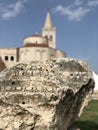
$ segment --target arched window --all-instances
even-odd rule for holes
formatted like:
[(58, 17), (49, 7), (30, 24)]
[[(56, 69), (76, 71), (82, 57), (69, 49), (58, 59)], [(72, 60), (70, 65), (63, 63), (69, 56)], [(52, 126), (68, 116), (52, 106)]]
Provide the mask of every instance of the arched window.
[(48, 40), (48, 35), (46, 35), (45, 36)]
[(8, 56), (5, 56), (5, 61), (8, 61)]
[(48, 40), (53, 41), (53, 37), (54, 36), (50, 35), (50, 39)]
[(12, 61), (14, 61), (14, 56), (11, 56), (10, 59)]
[(36, 60), (39, 61), (41, 60), (41, 52), (42, 51), (38, 50), (36, 52)]
[(47, 59), (47, 55), (45, 50), (43, 50), (42, 53), (42, 60), (46, 60)]

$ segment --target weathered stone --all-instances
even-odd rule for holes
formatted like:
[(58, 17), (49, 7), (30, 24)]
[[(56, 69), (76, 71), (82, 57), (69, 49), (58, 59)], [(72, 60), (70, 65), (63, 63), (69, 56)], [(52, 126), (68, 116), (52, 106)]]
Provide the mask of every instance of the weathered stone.
[(68, 59), (64, 58), (65, 59), (61, 59), (43, 62), (32, 62), (28, 64), (23, 63), (19, 63), (15, 66), (9, 69), (7, 69), (0, 73), (0, 129), (5, 130), (67, 130), (67, 129), (81, 114), (83, 110), (83, 109), (87, 104), (94, 87), (94, 83), (92, 73), (87, 64), (84, 63), (84, 62), (72, 59)]
[(1, 57), (0, 58), (0, 72), (6, 68), (6, 66)]

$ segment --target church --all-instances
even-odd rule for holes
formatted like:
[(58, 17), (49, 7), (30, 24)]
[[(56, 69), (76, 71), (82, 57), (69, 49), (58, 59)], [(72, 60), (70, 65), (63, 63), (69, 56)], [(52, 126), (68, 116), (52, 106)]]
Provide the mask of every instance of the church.
[(61, 58), (66, 57), (66, 53), (57, 49), (56, 48), (56, 30), (52, 23), (51, 16), (50, 17), (50, 12), (47, 12), (47, 13), (44, 26), (42, 29), (42, 34), (40, 35), (37, 33), (34, 34), (34, 35), (26, 37), (27, 38), (24, 38), (23, 42), (23, 46), (19, 48), (0, 48), (0, 71), (5, 68), (9, 68), (13, 66), (18, 62), (23, 62), (27, 63), (31, 61), (41, 61), (53, 59), (57, 58)]

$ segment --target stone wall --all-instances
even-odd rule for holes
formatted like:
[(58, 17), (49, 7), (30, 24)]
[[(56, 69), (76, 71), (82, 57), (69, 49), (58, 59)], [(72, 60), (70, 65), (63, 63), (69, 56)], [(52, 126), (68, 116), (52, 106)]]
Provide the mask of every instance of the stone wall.
[(0, 56), (2, 59), (7, 68), (11, 67), (15, 65), (17, 61), (17, 49), (15, 48), (4, 48), (0, 49)]
[(27, 63), (33, 61), (41, 61), (48, 60), (56, 58), (61, 58), (66, 57), (65, 53), (59, 50), (53, 49), (54, 48), (44, 47), (38, 47), (34, 46), (36, 47), (32, 46), (34, 47), (29, 47), (13, 48), (8, 48), (0, 49), (0, 55), (3, 61), (7, 68), (9, 68), (13, 66), (18, 62), (22, 62)]
[(96, 92), (95, 90), (91, 97), (91, 99), (96, 100), (98, 100), (98, 89)]

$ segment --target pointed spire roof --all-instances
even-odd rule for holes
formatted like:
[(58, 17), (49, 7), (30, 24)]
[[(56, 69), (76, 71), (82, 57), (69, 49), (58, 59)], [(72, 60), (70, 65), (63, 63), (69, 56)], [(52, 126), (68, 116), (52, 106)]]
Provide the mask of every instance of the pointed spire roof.
[(44, 23), (44, 28), (49, 29), (53, 28), (51, 18), (49, 10), (46, 16), (45, 25)]

